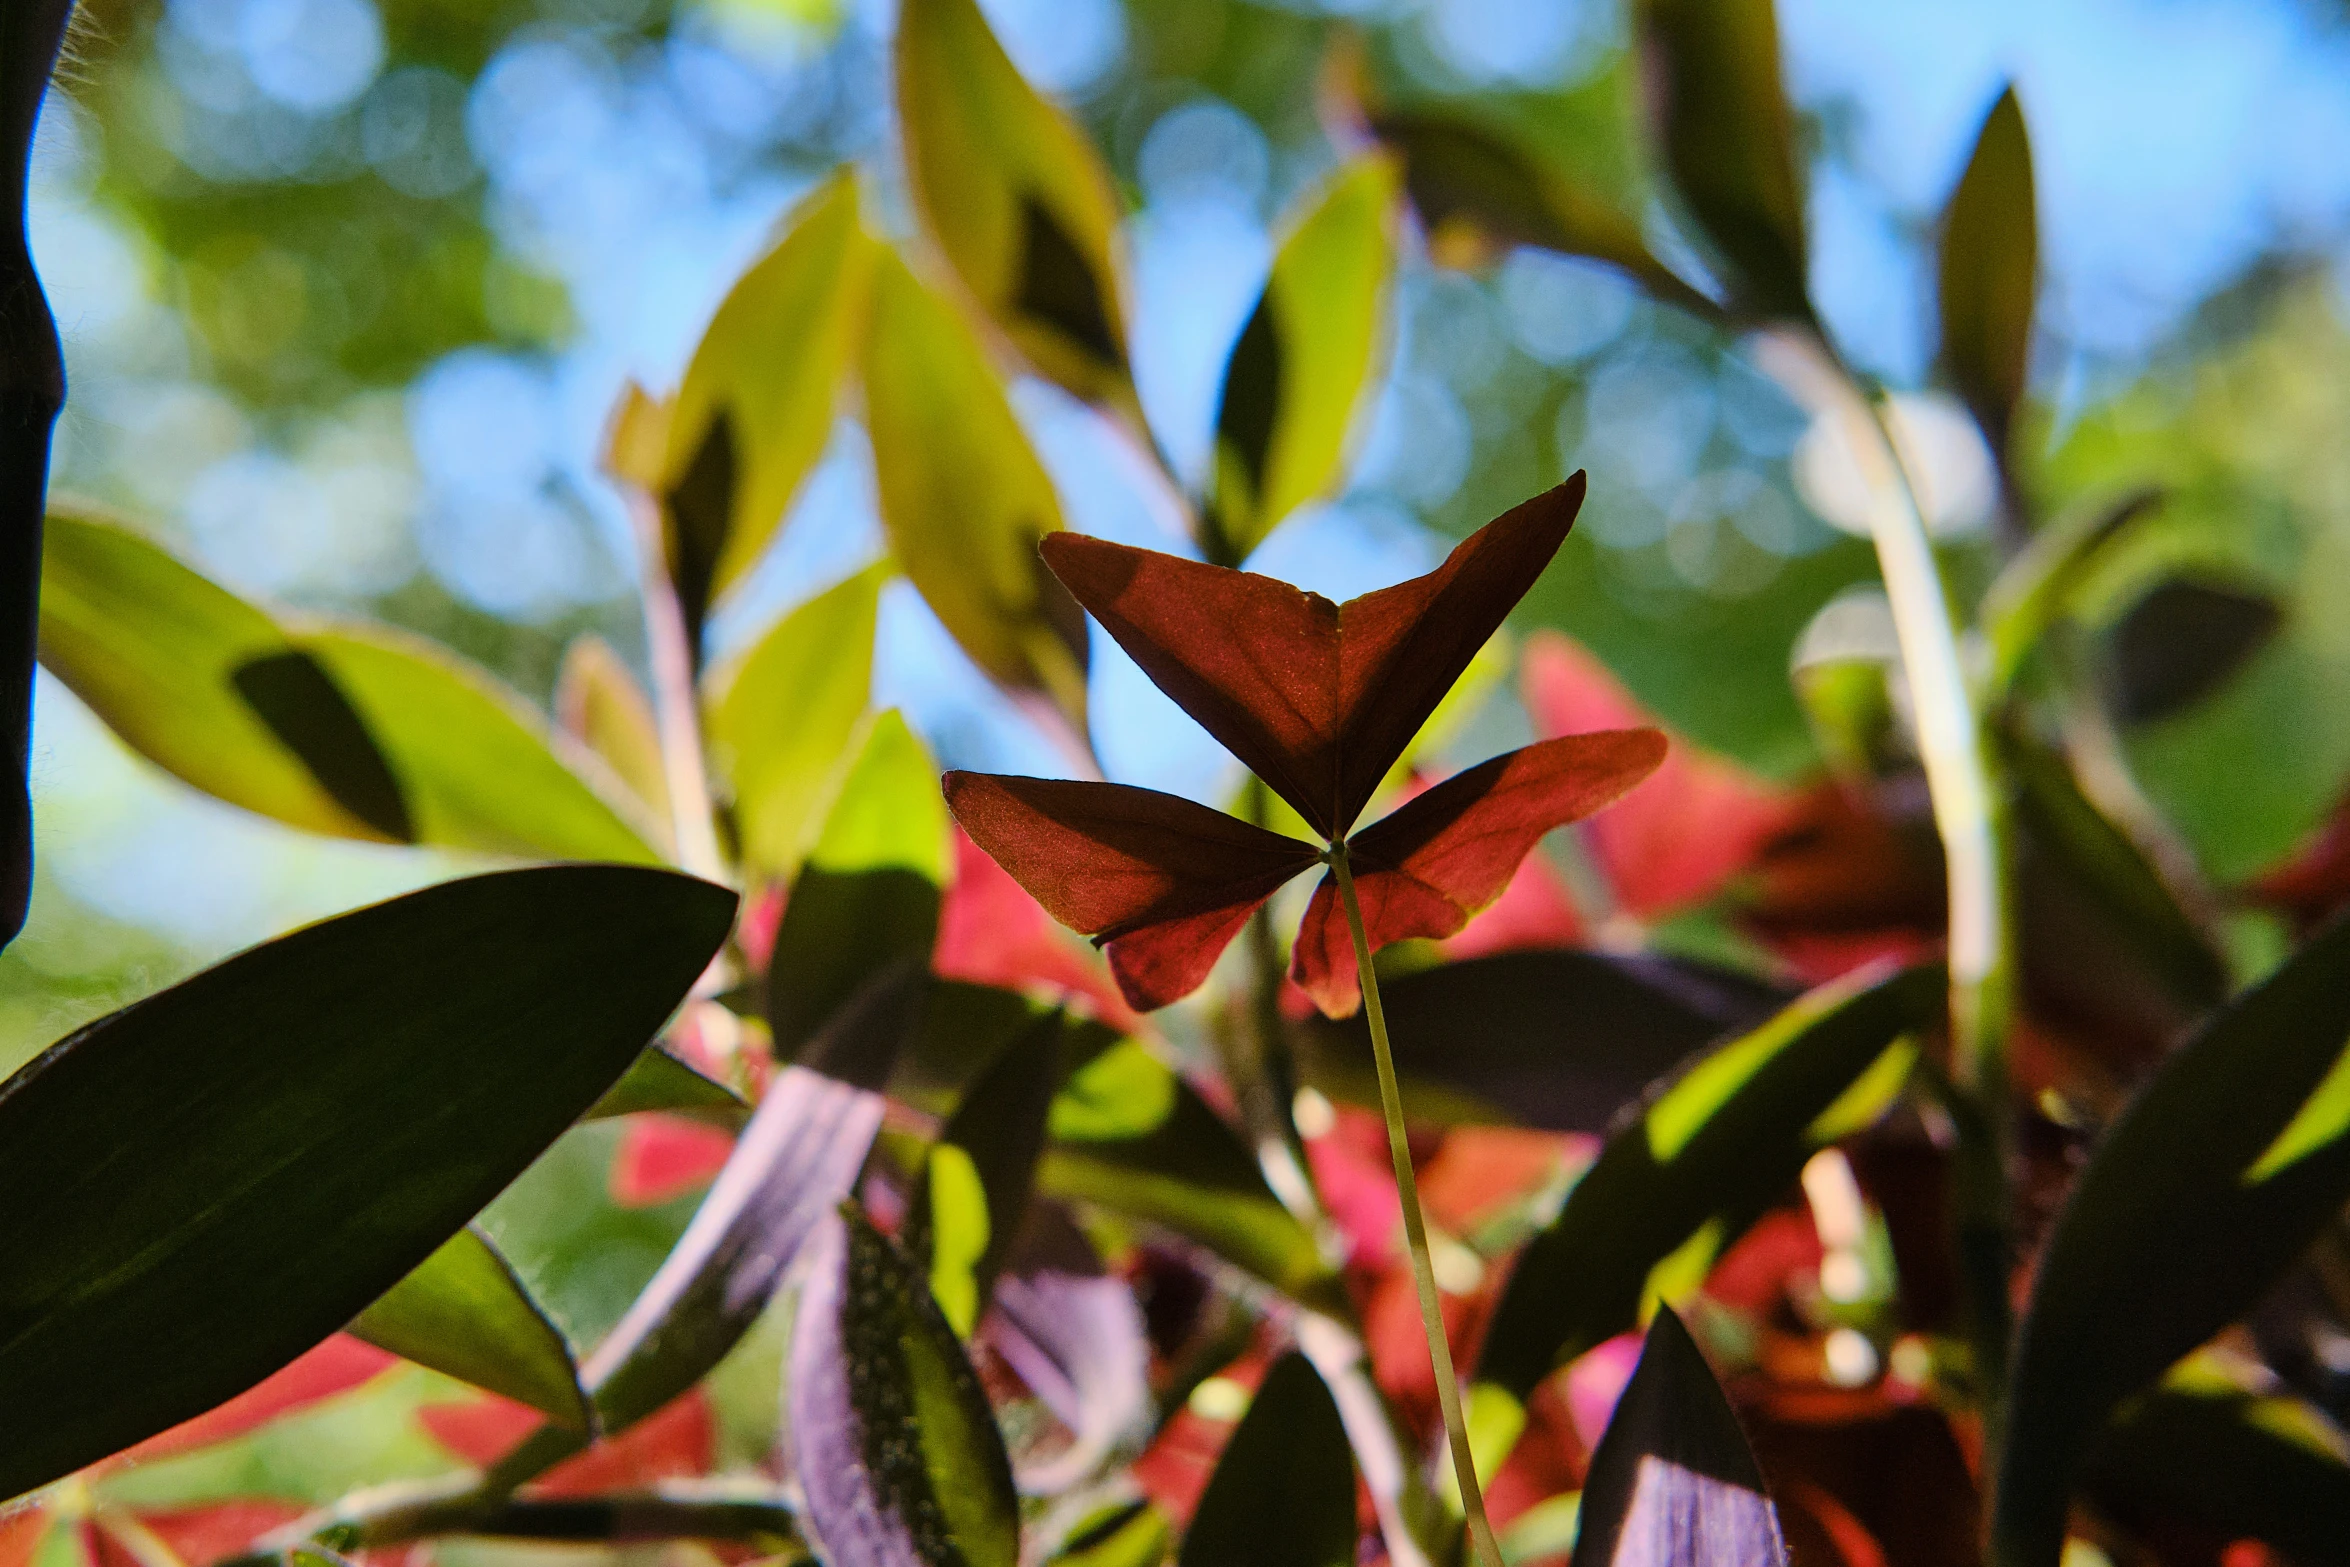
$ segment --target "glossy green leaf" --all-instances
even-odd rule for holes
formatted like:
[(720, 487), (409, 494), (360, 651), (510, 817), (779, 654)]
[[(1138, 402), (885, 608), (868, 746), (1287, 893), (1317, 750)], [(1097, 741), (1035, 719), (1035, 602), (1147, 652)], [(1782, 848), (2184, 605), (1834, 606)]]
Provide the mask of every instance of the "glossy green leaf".
[(788, 1381), (787, 1470), (798, 1475), (806, 1499), (805, 1524), (830, 1560), (888, 1567), (1016, 1567), (1021, 1523), (1009, 1458), (979, 1379), (933, 1299), (923, 1270), (850, 1203), (813, 1237), (796, 1317)]
[(1498, 242), (1532, 245), (1608, 263), (1624, 271), (1657, 299), (1706, 318), (1718, 317), (1720, 308), (1663, 264), (1649, 249), (1636, 219), (1566, 171), (1525, 153), (1473, 124), (1428, 113), (1385, 113), (1374, 119), (1375, 134), (1402, 157), (1405, 187), (1426, 228), (1435, 236), (1456, 224), (1468, 224)]
[(925, 967), (936, 936), (950, 853), (948, 820), (934, 763), (898, 713), (893, 709), (876, 718), (810, 856), (790, 890), (767, 973), (767, 1011), (777, 1053), (789, 1060), (844, 1002), (878, 972), (910, 958)]
[(1353, 1457), (1334, 1397), (1310, 1362), (1292, 1350), (1271, 1367), (1225, 1447), (1186, 1532), (1178, 1558), (1179, 1567), (1350, 1567), (1357, 1559), (1356, 1484)]
[(2182, 1526), (2208, 1538), (2261, 1540), (2297, 1564), (2350, 1564), (2350, 1460), (2340, 1430), (2309, 1406), (2284, 1395), (2178, 1385), (2173, 1382), (2132, 1401), (2095, 1442), (2082, 1471), (2081, 1488), (2100, 1514), (2141, 1538)]
[[(690, 626), (698, 626), (707, 607), (756, 563), (830, 438), (840, 391), (860, 330), (870, 243), (861, 227), (854, 175), (844, 170), (821, 183), (784, 218), (777, 243), (742, 275), (715, 313), (686, 371), (669, 414), (659, 489), (667, 498), (669, 564)], [(696, 490), (721, 463), (726, 471), (723, 493)]]
[(1287, 515), (1335, 485), (1358, 404), (1374, 376), (1394, 258), (1396, 175), (1389, 161), (1365, 156), (1334, 175), (1293, 222), (1277, 248), (1268, 281), (1228, 360), (1215, 427), (1215, 450), (1207, 510), (1215, 557), (1238, 565)]
[(540, 1410), (560, 1424), (581, 1431), (591, 1429), (592, 1412), (568, 1343), (487, 1235), (468, 1225), (350, 1323), (349, 1332), (394, 1354)]
[(575, 638), (565, 649), (553, 701), (559, 727), (599, 758), (614, 777), (625, 786), (650, 823), (659, 827), (669, 821), (670, 804), (657, 720), (648, 694), (608, 642), (591, 632)]
[(2105, 1135), (2062, 1210), (2035, 1272), (2030, 1303), (2018, 1331), (2009, 1395), (2009, 1435), (1995, 1495), (1993, 1544), (2004, 1567), (2055, 1562), (2061, 1549), (2067, 1501), (2082, 1453), (2116, 1406), (2251, 1307), (2350, 1198), (2350, 922), (2336, 920), (2260, 985), (2233, 1001), (2171, 1055)]
[(657, 1044), (641, 1053), (620, 1080), (588, 1110), (586, 1119), (604, 1119), (651, 1110), (689, 1116), (729, 1129), (740, 1128), (751, 1109), (734, 1089), (701, 1072)]
[[(1652, 1268), (1694, 1245), (1706, 1261), (1791, 1183), (1821, 1139), (1880, 1104), (1901, 1077), (1870, 1072), (1941, 1007), (1944, 981), (1938, 967), (1888, 972), (1881, 964), (1809, 993), (1762, 1026), (1701, 1058), (1651, 1089), (1647, 1101), (1625, 1115), (1554, 1221), (1520, 1255), (1485, 1341), (1475, 1380), (1518, 1402), (1555, 1367), (1638, 1323)], [(1845, 1099), (1858, 1085), (1878, 1103), (1861, 1107)]]
[(867, 408), (882, 519), (897, 562), (963, 649), (989, 675), (1012, 692), (1047, 697), (1083, 731), (1087, 636), (1083, 612), (1037, 556), (1037, 541), (1062, 527), (1059, 500), (975, 334), (954, 306), (926, 287), (893, 255), (878, 260), (864, 364)]
[(1781, 80), (1780, 50), (1772, 0), (1639, 0), (1636, 12), (1648, 86), (1669, 172), (1686, 208), (1725, 267), (1733, 305), (1739, 314), (1806, 324), (1813, 319), (1808, 297), (1803, 187), (1797, 163), (1793, 121)]
[(1088, 400), (1130, 403), (1117, 232), (1120, 216), (1108, 173), (1082, 130), (1020, 77), (974, 0), (907, 0), (900, 9), (894, 59), (898, 120), (914, 206), (930, 236), (980, 308), (1039, 372)]
[(1789, 1557), (1759, 1467), (1716, 1377), (1676, 1313), (1660, 1306), (1646, 1337), (1639, 1362), (1591, 1459), (1579, 1510), (1579, 1527), (1570, 1567), (1785, 1567)]
[(715, 762), (731, 793), (736, 831), (745, 865), (761, 875), (782, 878), (796, 872), (819, 825), (869, 701), (879, 593), (891, 574), (888, 565), (876, 565), (818, 594), (782, 617), (736, 662), (711, 681), (720, 694), (709, 708), (708, 723)]
[(611, 865), (533, 868), (447, 883), (310, 927), (242, 954), (79, 1031), (0, 1086), (0, 1374), (0, 1406), (12, 1411), (12, 1436), (0, 1454), (0, 1495), (14, 1496), (209, 1407), (268, 1374), (349, 1320), (433, 1253), (618, 1079), (702, 971), (730, 927), (735, 899), (723, 889), (667, 873)]
[(2025, 390), (2038, 272), (2037, 214), (2031, 153), (2025, 123), (2012, 86), (2007, 87), (1988, 113), (1962, 176), (1942, 216), (1939, 293), (1943, 367), (1980, 424), (1994, 453), (2005, 462), (2015, 414)]

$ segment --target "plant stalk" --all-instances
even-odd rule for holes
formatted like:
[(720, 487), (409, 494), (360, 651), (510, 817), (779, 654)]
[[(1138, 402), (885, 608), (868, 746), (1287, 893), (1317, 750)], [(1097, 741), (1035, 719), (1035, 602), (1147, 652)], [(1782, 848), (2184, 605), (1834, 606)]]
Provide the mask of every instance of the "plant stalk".
[(716, 835), (700, 730), (693, 650), (688, 645), (684, 616), (668, 573), (658, 506), (651, 496), (632, 486), (624, 486), (638, 551), (639, 580), (658, 733), (678, 864), (688, 872), (715, 881), (726, 881), (725, 863)]
[(413, 1486), (393, 1486), (350, 1498), (328, 1513), (305, 1518), (257, 1543), (254, 1560), (274, 1560), (274, 1549), (315, 1540), (341, 1552), (387, 1547), (421, 1539), (454, 1536), (607, 1543), (693, 1539), (736, 1542), (803, 1559), (806, 1554), (791, 1510), (780, 1501), (713, 1493), (699, 1487), (663, 1487), (649, 1491), (578, 1498), (520, 1499), (436, 1480)]
[(1398, 1082), (1375, 971), (1345, 844), (1333, 844), (1326, 857), (1348, 921), (1358, 966), (1358, 979), (1373, 1049), (1391, 1155), (1422, 1318), (1451, 1455), (1472, 1542), (1483, 1567), (1503, 1567), (1503, 1559), (1487, 1515), (1470, 1445), (1435, 1278), (1426, 1229), (1411, 1159)]

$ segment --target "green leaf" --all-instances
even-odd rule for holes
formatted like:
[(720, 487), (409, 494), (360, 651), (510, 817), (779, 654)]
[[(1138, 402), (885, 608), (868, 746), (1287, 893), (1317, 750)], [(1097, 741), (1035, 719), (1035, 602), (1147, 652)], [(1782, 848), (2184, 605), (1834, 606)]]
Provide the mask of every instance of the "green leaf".
[(1689, 1567), (1783, 1567), (1789, 1558), (1757, 1462), (1712, 1370), (1676, 1314), (1664, 1305), (1649, 1328), (1639, 1363), (1591, 1460), (1579, 1509), (1579, 1529), (1570, 1567), (1609, 1567), (1615, 1563)]
[[(1555, 1220), (1524, 1250), (1496, 1309), (1475, 1377), (1495, 1393), (1520, 1402), (1552, 1369), (1638, 1323), (1652, 1268), (1694, 1245), (1709, 1258), (1785, 1189), (1823, 1138), (1882, 1105), (1888, 1086), (1870, 1070), (1940, 1009), (1944, 981), (1937, 967), (1890, 972), (1879, 964), (1809, 993), (1762, 1026), (1653, 1086), (1645, 1103), (1626, 1114)], [(1868, 1084), (1876, 1103), (1860, 1106), (1845, 1098), (1859, 1084)]]
[(510, 854), (651, 863), (657, 854), (586, 776), (604, 769), (488, 675), (430, 644), (386, 630), (322, 626), (293, 632), (126, 529), (62, 512), (50, 519), (44, 558), (42, 661), (134, 750), (199, 789), (244, 808), (315, 832)]
[(1531, 156), (1475, 125), (1427, 113), (1386, 113), (1374, 119), (1375, 134), (1402, 157), (1406, 190), (1432, 236), (1465, 222), (1500, 242), (1530, 245), (1604, 262), (1621, 269), (1659, 300), (1710, 320), (1720, 316), (1720, 308), (1659, 261), (1648, 248), (1637, 220), (1566, 171)]
[(652, 1110), (681, 1114), (732, 1130), (739, 1129), (751, 1110), (735, 1089), (706, 1075), (657, 1044), (641, 1053), (621, 1079), (589, 1109), (584, 1119), (604, 1119)]
[(1107, 172), (1083, 131), (1021, 78), (973, 0), (908, 0), (900, 9), (895, 54), (896, 98), (910, 191), (923, 225), (981, 310), (1040, 373), (1088, 400), (1130, 406), (1122, 282), (1116, 256), (1119, 209)]
[(1172, 1529), (1166, 1515), (1147, 1499), (1141, 1499), (1104, 1509), (1100, 1515), (1082, 1520), (1048, 1561), (1055, 1567), (1162, 1567), (1172, 1540)]
[(351, 1323), (348, 1332), (394, 1354), (540, 1410), (565, 1427), (592, 1431), (592, 1408), (580, 1383), (569, 1344), (486, 1235), (470, 1225), (461, 1230)]
[(2015, 414), (2025, 390), (2037, 281), (2037, 219), (2031, 146), (2012, 84), (2004, 89), (1984, 120), (1966, 168), (1945, 209), (1942, 222), (1939, 294), (1943, 366), (1979, 423), (1994, 454), (2005, 463)]
[(1232, 352), (1220, 397), (1208, 508), (1215, 557), (1236, 566), (1289, 514), (1335, 485), (1358, 403), (1373, 377), (1394, 261), (1396, 173), (1386, 159), (1364, 156), (1333, 176), (1292, 224), (1276, 251), (1267, 283)]
[(1021, 1519), (1009, 1459), (979, 1379), (932, 1297), (923, 1270), (850, 1203), (810, 1241), (806, 1284), (799, 1299), (788, 1376), (787, 1471), (799, 1475), (806, 1500), (805, 1522), (831, 1560), (917, 1567), (1016, 1567)]
[(429, 1257), (620, 1077), (705, 967), (729, 928), (735, 899), (723, 889), (663, 872), (613, 866), (535, 868), (450, 882), (319, 924), (251, 950), (71, 1035), (0, 1087), (0, 1403), (16, 1422), (0, 1459), (0, 1496), (16, 1495), (213, 1406), (324, 1339)]
[(670, 804), (657, 720), (649, 696), (607, 641), (591, 632), (576, 637), (566, 647), (553, 700), (559, 728), (591, 751), (627, 789), (650, 823), (661, 827), (669, 822)]
[(1179, 1567), (1351, 1567), (1357, 1558), (1356, 1479), (1352, 1454), (1335, 1401), (1321, 1377), (1303, 1355), (1292, 1350), (1271, 1367), (1225, 1447), (1186, 1532), (1178, 1559)]
[[(669, 565), (690, 627), (698, 628), (708, 607), (757, 562), (830, 437), (841, 388), (860, 329), (871, 243), (861, 227), (854, 174), (844, 169), (820, 184), (785, 217), (777, 243), (744, 273), (717, 309), (686, 371), (667, 422), (660, 492), (667, 499)], [(721, 465), (727, 482), (705, 494), (695, 481)]]
[(743, 656), (711, 681), (720, 694), (708, 712), (710, 737), (717, 768), (730, 786), (737, 835), (746, 867), (761, 875), (781, 878), (797, 872), (868, 704), (879, 593), (892, 572), (882, 563), (829, 588), (781, 617)]
[(1803, 188), (1796, 161), (1793, 122), (1781, 82), (1779, 42), (1771, 0), (1639, 0), (1637, 14), (1652, 111), (1661, 131), (1667, 165), (1686, 209), (1726, 267), (1734, 309), (1742, 315), (1807, 324), (1814, 319), (1808, 299)]
[(1039, 540), (1063, 526), (1058, 498), (971, 326), (951, 304), (927, 288), (893, 255), (878, 260), (863, 371), (881, 514), (895, 559), (943, 624), (982, 671), (1014, 693), (1046, 696), (1083, 733), (1087, 636), (1083, 613), (1036, 553)]
[(2225, 1007), (2171, 1055), (2105, 1135), (2062, 1210), (2036, 1269), (2029, 1307), (2019, 1328), (2008, 1399), (2009, 1435), (1995, 1493), (1993, 1543), (2007, 1567), (2055, 1561), (2061, 1549), (2067, 1500), (2082, 1452), (2117, 1405), (2253, 1306), (2350, 1197), (2350, 922), (2337, 919), (2264, 982)]
[(767, 972), (767, 1013), (779, 1059), (791, 1059), (848, 998), (877, 973), (909, 958), (926, 967), (936, 935), (950, 852), (949, 826), (936, 766), (894, 708), (876, 718), (811, 854), (791, 888)]
[(2129, 490), (2115, 500), (2073, 510), (2033, 535), (2023, 550), (2006, 564), (1985, 594), (1980, 616), (1991, 647), (1990, 692), (2007, 693), (2025, 662), (2070, 608), (2072, 599), (2106, 549), (2159, 509), (2168, 496), (2160, 488), (2149, 486)]

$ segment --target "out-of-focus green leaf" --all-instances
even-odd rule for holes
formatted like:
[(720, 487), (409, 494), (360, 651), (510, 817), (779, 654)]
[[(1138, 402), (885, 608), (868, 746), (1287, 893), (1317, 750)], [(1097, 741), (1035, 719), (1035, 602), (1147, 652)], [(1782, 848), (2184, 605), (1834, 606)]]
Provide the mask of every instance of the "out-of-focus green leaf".
[(1224, 1449), (1186, 1532), (1178, 1559), (1179, 1567), (1347, 1567), (1356, 1560), (1356, 1481), (1352, 1454), (1334, 1397), (1310, 1362), (1294, 1350), (1272, 1365)]
[(1097, 1517), (1082, 1520), (1059, 1549), (1048, 1561), (1058, 1567), (1162, 1567), (1174, 1534), (1166, 1515), (1146, 1498), (1106, 1509)]
[(2002, 570), (1985, 594), (1980, 617), (1991, 647), (1990, 691), (2005, 694), (2028, 658), (2067, 611), (2072, 594), (2088, 576), (2103, 550), (2162, 506), (2164, 491), (2147, 486), (2132, 489), (2113, 501), (2076, 509), (2040, 530)]
[(1672, 1308), (1663, 1305), (1649, 1328), (1637, 1369), (1621, 1396), (1592, 1459), (1579, 1508), (1579, 1529), (1570, 1567), (1609, 1567), (1616, 1563), (1684, 1567), (1785, 1567), (1788, 1554), (1755, 1457), (1709, 1365)]
[(601, 637), (589, 632), (576, 638), (566, 648), (553, 699), (558, 726), (595, 754), (643, 807), (648, 821), (658, 829), (668, 823), (670, 806), (658, 727), (650, 698), (612, 647)]
[(350, 1333), (409, 1360), (538, 1409), (566, 1428), (591, 1430), (592, 1412), (568, 1343), (487, 1236), (468, 1225), (350, 1323)]
[(649, 1111), (661, 1111), (693, 1117), (732, 1130), (740, 1127), (751, 1111), (739, 1094), (657, 1045), (643, 1051), (619, 1081), (589, 1109), (584, 1119), (603, 1119)]
[(1539, 161), (1472, 124), (1427, 113), (1399, 112), (1380, 114), (1374, 121), (1375, 134), (1402, 157), (1406, 190), (1432, 237), (1464, 222), (1502, 243), (1526, 244), (1605, 262), (1621, 269), (1660, 300), (1711, 320), (1720, 308), (1664, 265), (1649, 249), (1635, 219), (1563, 170)]
[(2195, 574), (2172, 577), (2149, 590), (2113, 626), (2107, 636), (2108, 683), (2115, 716), (2127, 722), (2153, 721), (2179, 713), (2218, 691), (2270, 642), (2283, 623), (2284, 609), (2267, 591), (2252, 585)]
[[(1889, 1056), (1899, 1063), (1900, 1036), (1923, 1025), (1941, 1004), (1944, 982), (1938, 967), (1893, 971), (1874, 966), (1802, 996), (1765, 1025), (1719, 1048), (1652, 1089), (1645, 1103), (1627, 1112), (1554, 1221), (1521, 1254), (1487, 1335), (1475, 1377), (1488, 1405), (1522, 1400), (1554, 1367), (1638, 1323), (1652, 1268), (1694, 1245), (1711, 1257), (1794, 1180), (1818, 1142), (1844, 1130), (1899, 1089), (1901, 1076), (1870, 1070)], [(1857, 1089), (1873, 1100), (1867, 1107), (1847, 1102)]]
[(973, 0), (907, 0), (900, 10), (894, 57), (898, 119), (914, 205), (929, 233), (979, 306), (1039, 372), (1088, 400), (1131, 404), (1117, 238), (1119, 211), (1108, 175), (1083, 131), (1021, 78)]
[(2055, 1562), (2061, 1550), (2067, 1502), (2082, 1453), (2116, 1406), (2251, 1307), (2350, 1198), (2350, 922), (2336, 920), (2258, 987), (2236, 999), (2172, 1054), (2106, 1134), (2063, 1209), (2036, 1269), (2029, 1307), (2019, 1328), (2008, 1399), (2009, 1433), (1995, 1493), (1993, 1536), (1998, 1559), (2012, 1567)]
[(759, 874), (781, 878), (797, 870), (869, 699), (879, 591), (890, 575), (887, 565), (876, 565), (817, 595), (779, 619), (736, 664), (713, 679), (719, 695), (709, 713), (710, 736), (719, 771), (730, 783), (736, 827), (745, 864)]
[[(1789, 998), (1781, 991), (1743, 976), (1690, 961), (1564, 950), (1513, 952), (1443, 964), (1382, 984), (1396, 1065), (1413, 1119), (1515, 1122), (1554, 1131), (1605, 1132), (1620, 1109), (1700, 1047), (1718, 1037), (1758, 1026)], [(1366, 1026), (1358, 1016), (1344, 1020), (1311, 1019), (1300, 1032), (1300, 1067), (1306, 1081), (1332, 1097), (1375, 1107), (1379, 1101)]]
[(1733, 308), (1740, 314), (1766, 319), (1810, 323), (1803, 189), (1796, 161), (1792, 118), (1782, 86), (1779, 43), (1772, 0), (1639, 0), (1637, 18), (1654, 116), (1661, 132), (1666, 163), (1685, 207), (1726, 267)]
[(870, 243), (860, 223), (854, 175), (844, 170), (821, 183), (783, 220), (779, 241), (737, 281), (714, 316), (686, 371), (668, 417), (659, 491), (666, 498), (668, 563), (690, 627), (698, 627), (708, 607), (758, 560), (830, 436), (841, 387), (860, 329)]
[(1021, 1519), (1008, 1455), (979, 1379), (933, 1299), (922, 1269), (849, 1203), (813, 1237), (795, 1324), (788, 1380), (787, 1460), (806, 1497), (805, 1523), (830, 1560), (888, 1567), (1016, 1567)]
[(1336, 481), (1358, 403), (1373, 374), (1394, 258), (1396, 177), (1390, 162), (1367, 156), (1338, 172), (1294, 222), (1276, 250), (1268, 281), (1229, 358), (1215, 428), (1215, 455), (1207, 509), (1213, 557), (1236, 566), (1294, 509), (1324, 493)]
[(1047, 696), (1083, 733), (1087, 635), (1082, 611), (1036, 553), (1038, 540), (1063, 526), (1058, 499), (971, 327), (952, 305), (924, 286), (896, 257), (877, 260), (864, 372), (881, 514), (896, 560), (955, 639), (980, 667), (1010, 691)]
[(134, 749), (199, 790), (307, 830), (378, 840), (394, 839), (507, 854), (648, 863), (659, 856), (584, 775), (604, 771), (591, 754), (552, 733), (534, 711), (484, 673), (427, 644), (380, 628), (327, 627), (289, 631), (133, 533), (89, 518), (60, 514), (50, 520), (44, 567), (42, 661)]
[(811, 854), (790, 890), (767, 973), (767, 1013), (779, 1058), (791, 1059), (840, 1006), (877, 973), (909, 958), (924, 966), (935, 941), (950, 848), (948, 820), (934, 763), (894, 708), (876, 718)]
[(2037, 217), (2031, 153), (2025, 123), (2012, 86), (2007, 87), (1989, 111), (1964, 172), (1945, 209), (1942, 222), (1939, 296), (1943, 363), (1948, 375), (1980, 424), (1994, 453), (2004, 463), (2015, 413), (2025, 389), (2037, 280)]
[(0, 1495), (14, 1496), (221, 1402), (324, 1338), (422, 1263), (616, 1081), (698, 976), (730, 927), (735, 899), (723, 889), (667, 873), (613, 865), (520, 870), (443, 884), (305, 929), (247, 952), (71, 1035), (0, 1088), (0, 1406), (12, 1411), (12, 1434), (0, 1456)]

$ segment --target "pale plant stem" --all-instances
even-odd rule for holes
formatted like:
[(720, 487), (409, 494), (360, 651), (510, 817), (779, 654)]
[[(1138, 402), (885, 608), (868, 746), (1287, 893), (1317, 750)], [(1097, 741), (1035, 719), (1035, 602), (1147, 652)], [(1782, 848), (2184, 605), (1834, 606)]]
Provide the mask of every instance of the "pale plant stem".
[(724, 860), (717, 841), (701, 738), (693, 659), (682, 611), (668, 574), (657, 505), (651, 496), (630, 486), (628, 504), (638, 552), (639, 577), (657, 727), (678, 865), (690, 873), (715, 881), (726, 881)]
[(1503, 1567), (1503, 1560), (1486, 1511), (1469, 1441), (1412, 1163), (1397, 1078), (1376, 975), (1345, 845), (1334, 844), (1326, 857), (1346, 915), (1358, 965), (1358, 978), (1373, 1049), (1392, 1161), (1421, 1313), (1454, 1470), (1472, 1540), (1483, 1567)]

